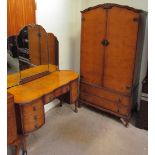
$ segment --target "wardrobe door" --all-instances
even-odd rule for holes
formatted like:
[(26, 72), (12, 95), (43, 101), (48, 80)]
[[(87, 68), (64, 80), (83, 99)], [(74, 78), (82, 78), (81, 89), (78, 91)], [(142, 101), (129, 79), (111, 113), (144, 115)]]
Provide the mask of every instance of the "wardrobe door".
[(136, 49), (138, 29), (138, 24), (137, 19), (139, 18), (139, 14), (125, 8), (113, 7), (113, 8), (108, 10), (107, 25), (107, 35), (106, 37), (109, 42), (108, 46), (106, 46), (105, 57), (104, 73), (103, 86), (119, 92), (127, 94), (131, 92), (132, 86), (133, 77), (135, 60), (136, 54)]
[(81, 76), (81, 82), (85, 82), (90, 83), (94, 85), (98, 85), (101, 86), (102, 84), (103, 67), (102, 67), (104, 63), (103, 61), (104, 53), (104, 47), (101, 42), (104, 38), (106, 30), (106, 14), (104, 9), (100, 8), (96, 8), (96, 9), (85, 12), (82, 13), (82, 23), (81, 42), (81, 66), (80, 64), (81, 70), (80, 68)]

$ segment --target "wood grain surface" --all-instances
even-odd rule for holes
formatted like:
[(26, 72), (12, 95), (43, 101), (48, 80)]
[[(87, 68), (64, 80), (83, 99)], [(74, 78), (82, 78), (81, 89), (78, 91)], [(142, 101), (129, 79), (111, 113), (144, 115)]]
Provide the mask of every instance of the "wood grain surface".
[(14, 95), (14, 100), (16, 104), (20, 103), (21, 104), (27, 103), (32, 101), (38, 98), (43, 96), (44, 95), (49, 93), (62, 86), (67, 84), (68, 83), (77, 79), (78, 78), (78, 74), (76, 72), (72, 71), (67, 71), (63, 70), (65, 71), (56, 71), (48, 75), (41, 78), (35, 80), (22, 85), (15, 86), (11, 88), (8, 89), (8, 93), (9, 92)]
[[(29, 77), (36, 74), (43, 72), (48, 71), (48, 65), (42, 65), (38, 66), (28, 69), (21, 71), (22, 77), (19, 77), (21, 76), (19, 71), (19, 73), (11, 74), (7, 76), (7, 86), (8, 88), (19, 84), (20, 80), (20, 78), (25, 79), (23, 78)], [(49, 71), (52, 72), (56, 71), (57, 67), (56, 65), (49, 65)]]

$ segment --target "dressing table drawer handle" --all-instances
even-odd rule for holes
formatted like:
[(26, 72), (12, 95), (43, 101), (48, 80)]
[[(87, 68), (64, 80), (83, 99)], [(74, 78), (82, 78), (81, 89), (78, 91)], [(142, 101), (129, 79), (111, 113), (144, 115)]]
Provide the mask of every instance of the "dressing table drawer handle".
[(38, 125), (36, 123), (35, 126), (36, 130), (38, 127)]
[(49, 99), (52, 100), (53, 100), (54, 96), (50, 96)]
[(37, 120), (37, 116), (34, 116), (34, 120)]
[(36, 111), (38, 109), (35, 107), (33, 107), (33, 111)]
[(119, 97), (118, 102), (121, 103), (121, 99)]

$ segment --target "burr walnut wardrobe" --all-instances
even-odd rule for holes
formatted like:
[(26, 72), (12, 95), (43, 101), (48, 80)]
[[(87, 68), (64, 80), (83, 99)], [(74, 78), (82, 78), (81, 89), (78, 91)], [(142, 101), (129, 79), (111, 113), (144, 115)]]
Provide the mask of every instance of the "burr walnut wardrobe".
[(79, 102), (87, 104), (105, 111), (120, 117), (127, 126), (129, 120), (133, 103), (136, 102), (138, 84), (139, 80), (139, 75), (140, 65), (143, 43), (143, 37), (146, 13), (144, 11), (135, 9), (127, 6), (123, 6), (115, 4), (105, 4), (92, 7), (82, 11), (81, 44), (81, 51), (80, 74), (80, 91)]

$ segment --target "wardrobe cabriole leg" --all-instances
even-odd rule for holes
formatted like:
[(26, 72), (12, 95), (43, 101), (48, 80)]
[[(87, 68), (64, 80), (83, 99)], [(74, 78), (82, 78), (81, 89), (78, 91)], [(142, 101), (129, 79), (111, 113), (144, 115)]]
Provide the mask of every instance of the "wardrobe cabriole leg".
[(120, 119), (121, 121), (125, 127), (129, 127), (129, 119), (121, 118)]

